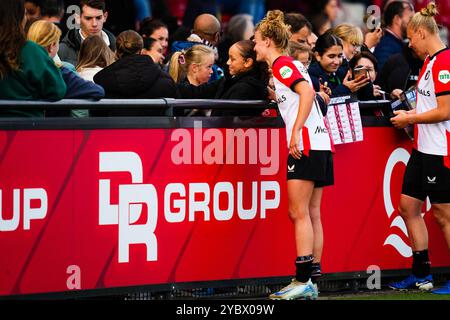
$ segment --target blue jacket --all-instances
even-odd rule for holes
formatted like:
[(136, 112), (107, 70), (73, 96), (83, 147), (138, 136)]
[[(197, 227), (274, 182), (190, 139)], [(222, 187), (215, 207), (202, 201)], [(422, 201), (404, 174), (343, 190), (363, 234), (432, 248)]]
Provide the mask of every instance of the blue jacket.
[(318, 62), (313, 62), (310, 66), (308, 70), (310, 76), (313, 83), (314, 88), (316, 92), (320, 92), (320, 81), (323, 83), (327, 82), (330, 89), (331, 89), (332, 93), (331, 97), (346, 96), (351, 95), (351, 91), (346, 86), (342, 84), (348, 70), (348, 67), (340, 67), (337, 72), (332, 74), (333, 75), (328, 75)]
[(69, 69), (65, 67), (60, 67), (65, 82), (67, 87), (67, 91), (64, 99), (102, 99), (105, 95), (104, 88), (90, 81), (85, 80)]
[(380, 42), (376, 47), (374, 53), (378, 63), (378, 68), (377, 72), (381, 72), (382, 68), (389, 58), (395, 54), (402, 53), (403, 47), (403, 41), (394, 36), (389, 32), (387, 30), (381, 39)]

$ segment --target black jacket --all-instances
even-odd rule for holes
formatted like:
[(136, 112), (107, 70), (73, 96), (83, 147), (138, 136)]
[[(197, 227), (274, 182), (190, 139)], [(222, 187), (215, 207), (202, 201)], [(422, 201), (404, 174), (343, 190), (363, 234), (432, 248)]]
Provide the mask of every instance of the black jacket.
[[(267, 82), (258, 78), (256, 72), (250, 70), (249, 72), (238, 75), (234, 77), (223, 78), (215, 82), (202, 85), (197, 87), (185, 84), (180, 84), (178, 87), (180, 92), (181, 98), (188, 99), (211, 99), (234, 100), (266, 100), (268, 95), (267, 86)], [(245, 116), (260, 115), (263, 110), (254, 109), (235, 110), (213, 110), (212, 116), (227, 115), (238, 115)]]
[(377, 83), (378, 81), (381, 86), (387, 93), (391, 93), (395, 89), (400, 89), (404, 91), (416, 84), (421, 69), (423, 65), (423, 61), (413, 55), (412, 50), (405, 45), (402, 53), (396, 54), (389, 58), (378, 75)]
[[(58, 55), (62, 61), (68, 62), (75, 66), (77, 65), (78, 55), (81, 46), (81, 42), (82, 42), (80, 33), (79, 29), (71, 29), (61, 41), (58, 53)], [(115, 52), (116, 48), (116, 40), (113, 34), (107, 30), (103, 29), (103, 30), (107, 35), (109, 39), (110, 43), (110, 49)]]
[(94, 77), (94, 82), (102, 86), (105, 90), (105, 98), (116, 99), (147, 99), (170, 98), (177, 98), (177, 89), (174, 82), (170, 76), (161, 70), (159, 66), (147, 55), (130, 55), (119, 60), (97, 73)]

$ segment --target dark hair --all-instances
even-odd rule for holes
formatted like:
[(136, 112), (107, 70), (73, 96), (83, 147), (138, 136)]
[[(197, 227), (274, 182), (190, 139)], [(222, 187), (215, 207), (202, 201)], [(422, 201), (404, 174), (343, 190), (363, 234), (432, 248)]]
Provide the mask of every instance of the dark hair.
[(251, 40), (242, 40), (235, 43), (238, 48), (241, 55), (244, 59), (253, 59), (253, 64), (252, 69), (255, 74), (257, 78), (261, 80), (267, 84), (269, 80), (269, 75), (268, 66), (266, 62), (260, 62), (256, 60), (256, 52), (254, 49), (255, 43)]
[(116, 55), (117, 59), (121, 59), (121, 58), (135, 54), (139, 54), (143, 47), (143, 38), (136, 32), (132, 30), (127, 30), (120, 33), (116, 40), (116, 47), (117, 45)]
[(405, 3), (410, 3), (407, 1), (397, 1), (397, 0), (388, 4), (384, 12), (383, 17), (383, 21), (385, 26), (391, 26), (395, 17), (395, 16), (399, 15), (401, 18), (406, 8), (404, 7)]
[(2, 48), (0, 55), (0, 79), (4, 78), (8, 73), (19, 69), (20, 61), (20, 52), (26, 41), (26, 38), (23, 27), (23, 21), (25, 14), (24, 0), (9, 0), (7, 1), (0, 1), (0, 48)]
[(290, 28), (291, 33), (295, 33), (297, 32), (306, 26), (311, 32), (313, 28), (311, 23), (307, 20), (305, 16), (299, 13), (288, 13), (284, 15), (284, 20), (285, 24), (290, 25), (291, 29)]
[(324, 25), (330, 21), (328, 15), (324, 13), (319, 13), (319, 14), (312, 16), (310, 19), (312, 27), (312, 31), (317, 35), (320, 35), (320, 30), (323, 26)]
[(44, 17), (52, 17), (64, 15), (64, 0), (43, 0), (41, 4), (41, 16)]
[(156, 29), (157, 30), (161, 28), (165, 28), (168, 29), (168, 26), (160, 20), (147, 17), (140, 24), (140, 28), (139, 32), (141, 36), (146, 37), (150, 37), (153, 33)]
[(151, 50), (151, 47), (152, 49), (154, 43), (158, 41), (158, 40), (155, 39), (150, 37), (145, 37), (147, 38), (143, 38), (143, 48), (147, 50)]
[(40, 0), (25, 0), (24, 3), (26, 2), (30, 2), (34, 4), (38, 7), (42, 7), (41, 6), (42, 1)]
[(331, 1), (329, 0), (314, 0), (314, 4), (312, 6), (311, 4), (310, 13), (312, 15), (316, 15), (318, 14), (325, 13), (325, 9), (328, 4)]
[(104, 11), (106, 10), (106, 5), (104, 0), (80, 0), (81, 15), (83, 12), (83, 7), (86, 6), (96, 9)]
[(373, 63), (375, 71), (376, 71), (378, 67), (378, 63), (376, 58), (371, 52), (367, 51), (362, 51), (354, 56), (350, 61), (349, 64), (350, 68), (353, 69), (357, 66), (357, 62), (362, 58), (365, 58), (369, 60)]
[(314, 52), (316, 52), (321, 56), (330, 48), (334, 46), (340, 46), (343, 48), (342, 40), (335, 35), (333, 34), (332, 30), (328, 30), (323, 34), (318, 37), (315, 48), (314, 47)]

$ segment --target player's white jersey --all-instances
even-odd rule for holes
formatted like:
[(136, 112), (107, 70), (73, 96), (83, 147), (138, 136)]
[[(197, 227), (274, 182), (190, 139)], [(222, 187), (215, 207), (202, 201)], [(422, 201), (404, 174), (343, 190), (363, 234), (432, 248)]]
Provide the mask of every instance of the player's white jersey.
[[(416, 113), (422, 113), (437, 108), (437, 97), (444, 95), (450, 94), (450, 49), (444, 49), (431, 57), (427, 57), (420, 73), (417, 88), (417, 96)], [(415, 148), (419, 151), (428, 154), (446, 156), (450, 156), (450, 120), (437, 123), (429, 124), (417, 124), (415, 127)], [(448, 161), (449, 157), (445, 160)]]
[[(286, 126), (287, 142), (289, 147), (292, 134), (292, 130), (298, 114), (299, 102), (301, 98), (294, 90), (296, 84), (302, 81), (307, 81), (312, 87), (312, 82), (306, 69), (300, 61), (294, 61), (291, 57), (281, 56), (275, 60), (272, 67), (277, 103), (282, 117)], [(301, 131), (299, 147), (305, 155), (309, 155), (309, 150), (332, 150), (332, 143), (321, 111), (317, 101), (314, 101), (311, 111)]]

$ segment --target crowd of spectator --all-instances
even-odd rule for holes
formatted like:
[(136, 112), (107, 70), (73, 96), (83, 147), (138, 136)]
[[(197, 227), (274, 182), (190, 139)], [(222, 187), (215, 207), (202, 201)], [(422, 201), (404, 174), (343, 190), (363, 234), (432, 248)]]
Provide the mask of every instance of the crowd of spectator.
[[(360, 100), (398, 99), (402, 92), (415, 85), (424, 59), (415, 55), (408, 46), (405, 27), (415, 12), (414, 0), (354, 1), (320, 0), (312, 1), (222, 1), (159, 1), (141, 0), (127, 1), (127, 6), (121, 1), (87, 0), (74, 1), (52, 0), (12, 0), (0, 2), (0, 99), (43, 100), (57, 100), (65, 98), (97, 99), (106, 98), (146, 99), (159, 98), (182, 98), (261, 100), (272, 98), (271, 90), (270, 66), (256, 61), (253, 45), (254, 26), (268, 9), (282, 9), (285, 13), (285, 23), (289, 25), (291, 35), (288, 54), (307, 68), (322, 106), (334, 96), (352, 96)], [(380, 5), (382, 16), (377, 20), (364, 10), (359, 24), (347, 23), (346, 6), (368, 6), (372, 4)], [(87, 111), (72, 109), (72, 116), (88, 116)], [(227, 115), (228, 111), (218, 112), (214, 115)], [(80, 10), (71, 11), (72, 5)], [(18, 111), (12, 115), (25, 115)], [(447, 5), (441, 0), (444, 10)]]

